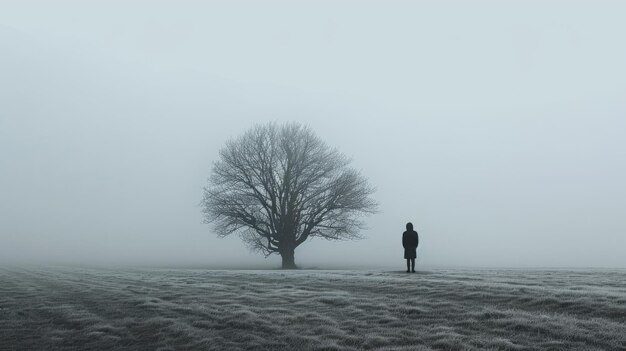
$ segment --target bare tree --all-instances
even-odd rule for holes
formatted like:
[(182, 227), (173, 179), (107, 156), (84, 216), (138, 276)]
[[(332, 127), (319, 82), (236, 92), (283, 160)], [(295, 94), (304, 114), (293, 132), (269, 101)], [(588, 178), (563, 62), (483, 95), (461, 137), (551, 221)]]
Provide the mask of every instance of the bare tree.
[(376, 212), (377, 204), (370, 196), (375, 190), (359, 172), (349, 166), (350, 160), (335, 149), (331, 148), (316, 136), (310, 128), (296, 123), (279, 124), (271, 123), (256, 126), (240, 137), (227, 142), (220, 152), (204, 192), (202, 205), (206, 223), (213, 223), (218, 236), (223, 237), (238, 232), (244, 241), (253, 249), (264, 253), (266, 257), (274, 253), (282, 255), (282, 268), (296, 268), (294, 254), (296, 248), (310, 238), (316, 237), (332, 240), (352, 239), (359, 238), (359, 229), (363, 228), (362, 216)]

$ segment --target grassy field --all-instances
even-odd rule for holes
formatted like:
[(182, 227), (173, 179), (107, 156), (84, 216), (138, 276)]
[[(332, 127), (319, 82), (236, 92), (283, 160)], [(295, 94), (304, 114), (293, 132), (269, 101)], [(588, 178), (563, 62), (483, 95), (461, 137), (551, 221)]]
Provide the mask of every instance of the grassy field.
[(287, 271), (160, 269), (122, 269), (116, 270), (58, 267), (54, 268), (0, 268), (0, 350), (176, 350), (187, 349), (210, 350), (244, 349), (253, 350), (345, 350), (372, 349), (395, 350), (463, 350), (482, 349), (505, 350), (626, 350), (626, 271), (610, 271), (434, 270), (408, 274), (401, 271), (309, 270)]

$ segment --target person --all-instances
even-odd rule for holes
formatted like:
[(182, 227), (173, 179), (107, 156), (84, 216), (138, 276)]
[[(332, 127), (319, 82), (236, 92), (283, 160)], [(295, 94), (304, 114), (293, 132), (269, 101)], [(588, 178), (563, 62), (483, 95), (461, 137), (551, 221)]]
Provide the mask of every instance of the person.
[(415, 273), (415, 266), (416, 250), (418, 246), (419, 241), (418, 234), (413, 228), (413, 224), (410, 222), (406, 224), (406, 230), (403, 234), (402, 238), (402, 242), (404, 249), (404, 258), (406, 259), (407, 269), (406, 273), (411, 272)]

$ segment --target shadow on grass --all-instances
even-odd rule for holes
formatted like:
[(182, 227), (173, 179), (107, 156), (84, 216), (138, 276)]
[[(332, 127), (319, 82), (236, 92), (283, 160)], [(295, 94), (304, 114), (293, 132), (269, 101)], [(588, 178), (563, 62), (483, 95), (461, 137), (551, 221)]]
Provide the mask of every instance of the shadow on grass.
[(384, 271), (380, 272), (383, 273), (393, 275), (400, 275), (404, 276), (419, 275), (424, 275), (433, 274), (433, 272), (420, 270), (415, 270), (417, 271), (413, 273), (409, 273), (405, 271), (407, 270), (393, 270), (389, 271)]

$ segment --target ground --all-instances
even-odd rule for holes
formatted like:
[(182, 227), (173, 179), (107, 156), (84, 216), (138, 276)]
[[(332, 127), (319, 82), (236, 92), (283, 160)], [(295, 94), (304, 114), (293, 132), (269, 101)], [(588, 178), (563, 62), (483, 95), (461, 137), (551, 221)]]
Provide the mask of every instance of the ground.
[(626, 350), (626, 270), (606, 270), (429, 270), (410, 274), (403, 271), (365, 270), (294, 270), (113, 269), (64, 267), (44, 268), (28, 268), (0, 267), (0, 350), (223, 350), (236, 349), (259, 350), (350, 350), (371, 349), (394, 350), (463, 350), (482, 349), (505, 350)]

